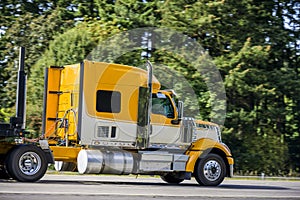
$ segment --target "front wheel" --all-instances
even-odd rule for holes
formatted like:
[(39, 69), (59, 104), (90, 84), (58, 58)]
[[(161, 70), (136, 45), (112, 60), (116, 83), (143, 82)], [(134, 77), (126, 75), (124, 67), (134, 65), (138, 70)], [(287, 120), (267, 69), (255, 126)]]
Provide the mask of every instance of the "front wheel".
[(45, 153), (39, 148), (35, 146), (29, 145), (23, 145), (25, 146), (20, 146), (13, 150), (8, 156), (6, 163), (8, 173), (15, 179), (22, 182), (34, 182), (38, 180), (43, 177), (47, 169), (48, 163), (46, 159)]
[(209, 186), (216, 186), (220, 184), (224, 179), (226, 174), (226, 166), (224, 161), (219, 155), (215, 154), (209, 154), (204, 158), (202, 158), (198, 160), (195, 167), (194, 174), (196, 180), (200, 185)]

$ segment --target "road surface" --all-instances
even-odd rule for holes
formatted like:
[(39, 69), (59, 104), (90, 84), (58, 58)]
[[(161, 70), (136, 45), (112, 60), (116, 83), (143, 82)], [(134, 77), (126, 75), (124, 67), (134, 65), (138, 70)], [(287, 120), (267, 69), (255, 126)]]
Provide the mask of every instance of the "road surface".
[(300, 181), (278, 181), (256, 180), (245, 180), (225, 179), (223, 183), (217, 187), (203, 187), (198, 185), (195, 180), (185, 181), (179, 185), (171, 185), (164, 182), (159, 178), (155, 177), (139, 176), (140, 177), (130, 176), (80, 175), (51, 174), (47, 174), (39, 182), (33, 183), (22, 183), (10, 180), (0, 180), (0, 199), (7, 200), (98, 200), (111, 200), (115, 199), (130, 200), (135, 200), (139, 199), (148, 200), (159, 199), (166, 200), (189, 199), (214, 200), (215, 199), (225, 200), (238, 199), (242, 200), (255, 199), (268, 199), (272, 200), (295, 199), (300, 199)]

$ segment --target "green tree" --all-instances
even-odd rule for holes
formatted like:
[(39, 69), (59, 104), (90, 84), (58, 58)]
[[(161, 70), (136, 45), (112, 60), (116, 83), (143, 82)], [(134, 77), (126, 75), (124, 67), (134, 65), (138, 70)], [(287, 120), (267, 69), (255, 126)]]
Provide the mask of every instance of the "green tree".
[[(28, 103), (28, 116), (27, 120), (32, 130), (38, 133), (41, 131), (42, 112), (44, 88), (44, 72), (46, 67), (53, 66), (60, 66), (70, 64), (79, 63), (83, 61), (96, 46), (98, 42), (109, 36), (112, 33), (121, 31), (117, 27), (113, 26), (109, 23), (105, 24), (97, 20), (93, 21), (80, 23), (75, 27), (67, 31), (56, 36), (54, 40), (49, 43), (49, 48), (41, 55), (39, 59), (32, 67), (31, 76), (28, 83), (28, 96), (30, 100)], [(98, 26), (100, 22), (101, 26)]]
[(108, 0), (104, 1), (100, 0), (96, 0), (96, 5), (98, 6), (100, 19), (107, 22), (116, 20), (118, 21), (118, 25), (128, 29), (150, 26), (157, 26), (161, 18), (159, 8), (160, 1), (156, 0), (151, 1), (137, 0), (139, 1), (133, 0), (117, 0), (119, 1)]
[[(3, 71), (1, 78), (3, 87), (2, 89), (4, 92), (0, 102), (1, 108), (9, 108), (15, 105), (15, 94), (16, 88), (18, 56), (19, 56), (18, 47), (23, 46), (26, 48), (26, 58), (25, 67), (29, 77), (31, 73), (31, 68), (38, 59), (42, 54), (44, 52), (45, 48), (53, 38), (54, 35), (60, 32), (64, 31), (64, 27), (69, 27), (73, 24), (69, 21), (62, 20), (60, 17), (61, 13), (59, 9), (50, 15), (46, 18), (43, 16), (37, 18), (31, 14), (25, 14), (22, 18), (18, 18), (18, 19), (6, 32), (2, 39), (7, 42), (5, 44), (6, 49), (2, 53), (9, 56), (5, 56), (6, 60), (1, 63), (2, 64), (1, 68)], [(29, 22), (33, 22), (29, 24)]]
[[(298, 85), (299, 72), (295, 64), (296, 55), (299, 54), (299, 45), (297, 41), (300, 32), (295, 27), (299, 27), (299, 13), (297, 9), (300, 5), (292, 1), (266, 1), (244, 0), (238, 2), (234, 1), (164, 1), (161, 9), (162, 17), (162, 26), (172, 27), (185, 33), (199, 42), (209, 53), (213, 57), (223, 76), (226, 86), (228, 102), (228, 115), (225, 126), (225, 142), (229, 143), (237, 160), (236, 169), (241, 170), (246, 169), (247, 164), (243, 160), (246, 154), (241, 154), (242, 150), (249, 153), (263, 145), (258, 138), (265, 141), (269, 138), (278, 138), (271, 143), (270, 150), (279, 155), (286, 155), (287, 145), (291, 149), (288, 138), (293, 135), (293, 141), (297, 141), (299, 131), (294, 132), (298, 127), (295, 116), (299, 116), (299, 110), (295, 107), (299, 101), (294, 88)], [(268, 168), (273, 169), (270, 173), (278, 173), (283, 170), (287, 170), (286, 159), (279, 159), (277, 165), (278, 171), (272, 168), (271, 162), (262, 162), (254, 169), (261, 172)], [(293, 132), (286, 130), (287, 118), (292, 122), (294, 128)], [(251, 145), (247, 138), (253, 138), (258, 146)], [(254, 157), (246, 162), (256, 163), (258, 157)], [(266, 159), (272, 159), (266, 152), (265, 154)], [(265, 155), (261, 149), (258, 154)], [(296, 156), (294, 144), (293, 152)], [(288, 20), (290, 25), (286, 25)]]
[[(109, 0), (79, 1), (63, 0), (46, 2), (42, 0), (29, 2), (17, 1), (6, 1), (0, 3), (1, 14), (0, 23), (0, 54), (1, 58), (0, 65), (0, 108), (0, 118), (7, 118), (14, 101), (15, 78), (11, 72), (15, 70), (17, 51), (14, 47), (22, 45), (28, 48), (27, 63), (26, 67), (29, 72), (29, 96), (32, 100), (29, 112), (32, 118), (30, 127), (35, 130), (39, 129), (40, 118), (33, 115), (41, 111), (43, 69), (47, 66), (80, 62), (98, 43), (119, 32), (135, 28), (152, 26), (172, 28), (187, 35), (194, 41), (198, 41), (211, 56), (221, 73), (226, 87), (227, 97), (227, 119), (224, 126), (224, 141), (229, 144), (236, 159), (236, 170), (242, 173), (254, 173), (281, 174), (288, 170), (300, 172), (300, 106), (299, 57), (300, 53), (299, 34), (299, 2), (292, 0), (267, 0), (259, 1), (255, 0), (227, 1), (220, 0), (214, 1), (209, 0), (147, 1), (120, 0), (116, 1)], [(213, 96), (202, 81), (207, 77), (196, 72), (195, 67), (180, 55), (175, 55), (166, 49), (146, 49), (143, 38), (135, 38), (140, 48), (112, 60), (113, 56), (108, 55), (105, 59), (114, 62), (138, 66), (144, 62), (140, 55), (147, 51), (151, 61), (168, 65), (170, 69), (180, 72), (196, 92), (197, 102), (201, 107), (199, 118), (208, 119), (217, 114), (211, 112)], [(204, 62), (200, 57), (195, 57), (195, 61), (208, 66), (212, 63)], [(186, 103), (192, 109), (195, 103), (186, 97)], [(185, 85), (180, 83), (172, 85), (183, 91)], [(169, 40), (179, 45), (181, 41), (173, 41), (170, 36)], [(114, 50), (119, 51), (122, 45)], [(222, 111), (224, 105), (220, 105)]]

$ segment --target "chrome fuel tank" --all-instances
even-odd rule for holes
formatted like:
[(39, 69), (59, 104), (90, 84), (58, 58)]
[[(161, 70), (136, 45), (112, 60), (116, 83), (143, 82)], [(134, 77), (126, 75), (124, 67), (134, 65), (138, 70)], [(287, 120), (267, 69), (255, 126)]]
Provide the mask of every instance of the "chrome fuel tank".
[(128, 174), (132, 173), (134, 165), (134, 161), (133, 156), (131, 153), (125, 151), (119, 150), (108, 151), (100, 150), (90, 150), (82, 149), (79, 153), (77, 158), (77, 162), (78, 172), (82, 174)]

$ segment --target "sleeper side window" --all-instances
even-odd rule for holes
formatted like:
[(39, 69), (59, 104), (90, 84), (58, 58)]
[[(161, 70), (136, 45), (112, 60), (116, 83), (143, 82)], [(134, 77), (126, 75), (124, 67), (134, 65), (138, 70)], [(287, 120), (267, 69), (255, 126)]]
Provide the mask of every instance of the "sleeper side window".
[(109, 91), (103, 90), (99, 90), (97, 91), (96, 104), (96, 108), (97, 112), (117, 113), (119, 113), (121, 110), (121, 93), (117, 91)]

